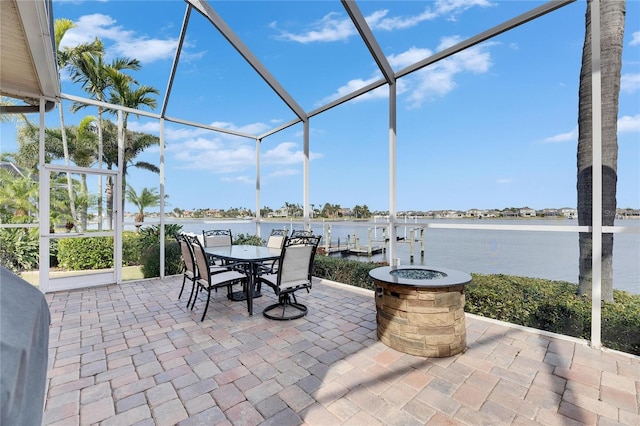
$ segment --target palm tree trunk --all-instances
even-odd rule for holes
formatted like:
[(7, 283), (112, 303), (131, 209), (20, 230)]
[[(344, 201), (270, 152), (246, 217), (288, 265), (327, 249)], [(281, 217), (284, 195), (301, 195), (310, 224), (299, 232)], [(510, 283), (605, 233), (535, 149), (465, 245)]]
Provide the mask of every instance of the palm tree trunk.
[[(82, 203), (79, 214), (80, 224), (81, 222), (81, 228), (77, 231), (82, 232), (87, 229), (87, 211), (88, 207), (87, 203)], [(88, 195), (87, 176), (84, 172), (81, 176), (81, 188), (82, 194), (85, 198), (85, 200), (88, 200)]]
[[(102, 114), (103, 112), (102, 107), (98, 107), (98, 139), (99, 143), (98, 152), (98, 167), (101, 171), (102, 168), (103, 154), (103, 142), (102, 119)], [(102, 193), (103, 187), (103, 176), (99, 174), (98, 179), (98, 231), (102, 231), (103, 225), (103, 212), (102, 207), (103, 197)]]
[(107, 180), (106, 189), (106, 199), (107, 213), (108, 229), (113, 231), (113, 201), (114, 203), (113, 194), (113, 180), (112, 176), (108, 176)]
[[(623, 38), (625, 19), (625, 0), (588, 0), (587, 5), (585, 42), (583, 48), (579, 95), (579, 115), (578, 119), (579, 135), (577, 157), (577, 173), (578, 213), (579, 225), (592, 225), (592, 201), (593, 157), (591, 63), (592, 59), (591, 42), (591, 1), (599, 1), (601, 13), (601, 57), (602, 71), (601, 75), (602, 95), (602, 210), (603, 226), (610, 226), (614, 224), (616, 209), (617, 159), (618, 151), (617, 134), (618, 103), (621, 75)], [(591, 297), (592, 287), (592, 233), (579, 233), (579, 293)], [(603, 234), (602, 243), (602, 300), (613, 303), (613, 270), (612, 266), (613, 246), (613, 233)]]
[[(63, 147), (63, 151), (65, 163), (66, 167), (70, 165), (69, 154), (68, 149), (68, 145), (64, 123), (64, 118), (62, 101), (59, 105), (59, 111), (61, 132), (61, 136)], [(73, 219), (74, 223), (76, 219), (75, 200), (72, 185), (71, 173), (67, 172), (66, 174), (67, 178), (67, 182), (69, 198), (70, 202), (70, 209)]]

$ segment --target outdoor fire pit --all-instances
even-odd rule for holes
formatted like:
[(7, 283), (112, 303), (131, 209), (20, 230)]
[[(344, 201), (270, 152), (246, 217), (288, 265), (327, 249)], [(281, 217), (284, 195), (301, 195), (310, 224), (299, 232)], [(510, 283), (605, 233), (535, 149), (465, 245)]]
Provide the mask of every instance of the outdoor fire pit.
[(446, 357), (461, 353), (466, 347), (466, 329), (464, 309), (465, 301), (464, 286), (471, 281), (471, 276), (460, 271), (424, 266), (405, 265), (375, 268), (369, 272), (376, 286), (377, 333), (379, 339), (389, 347), (408, 354), (430, 357)]

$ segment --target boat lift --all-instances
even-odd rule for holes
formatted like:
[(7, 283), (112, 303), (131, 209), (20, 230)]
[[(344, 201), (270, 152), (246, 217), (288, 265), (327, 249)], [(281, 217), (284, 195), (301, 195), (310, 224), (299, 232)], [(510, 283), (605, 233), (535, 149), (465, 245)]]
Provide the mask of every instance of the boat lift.
[[(347, 235), (344, 243), (339, 239), (335, 243), (331, 238), (331, 224), (323, 224), (323, 250), (325, 255), (336, 254), (334, 253), (361, 255), (365, 255), (369, 256), (380, 253), (386, 253), (389, 240), (386, 226), (378, 227), (369, 227), (367, 231), (367, 245), (362, 245), (356, 232)], [(410, 261), (413, 263), (416, 246), (416, 242), (420, 241), (420, 256), (423, 260), (425, 251), (424, 232), (424, 227), (414, 227), (409, 230), (409, 234), (407, 239), (407, 227), (405, 226), (405, 237), (397, 237), (397, 243), (409, 243), (410, 247)], [(382, 229), (382, 238), (378, 240), (378, 228)]]

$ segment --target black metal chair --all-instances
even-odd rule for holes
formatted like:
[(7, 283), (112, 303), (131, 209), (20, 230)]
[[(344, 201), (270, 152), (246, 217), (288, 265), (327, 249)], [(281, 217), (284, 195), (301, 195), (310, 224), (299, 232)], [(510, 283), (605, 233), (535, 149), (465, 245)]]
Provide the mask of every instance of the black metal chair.
[(203, 230), (203, 243), (204, 247), (214, 247), (227, 246), (232, 245), (232, 234), (230, 229), (214, 229), (212, 230)]
[(313, 234), (311, 230), (307, 230), (301, 229), (303, 230), (293, 230), (291, 236), (292, 237), (309, 236), (313, 236)]
[(193, 310), (198, 293), (203, 290), (207, 291), (207, 299), (205, 309), (203, 313), (201, 321), (203, 321), (207, 312), (211, 296), (211, 291), (223, 287), (227, 287), (227, 298), (231, 291), (231, 287), (235, 284), (241, 284), (246, 285), (248, 281), (247, 275), (235, 270), (227, 270), (223, 272), (219, 272), (211, 273), (209, 263), (204, 248), (197, 237), (187, 237), (193, 248), (194, 256), (198, 273), (196, 281), (197, 287), (196, 293), (191, 304), (191, 309)]
[[(303, 317), (308, 311), (306, 306), (297, 302), (295, 292), (302, 289), (309, 291), (312, 285), (312, 271), (314, 260), (320, 237), (316, 236), (305, 236), (295, 237), (286, 238), (282, 251), (277, 272), (269, 274), (264, 274), (257, 277), (259, 283), (264, 283), (272, 288), (278, 298), (278, 303), (267, 306), (262, 313), (266, 318), (277, 320), (289, 320)], [(278, 315), (274, 312), (278, 310), (282, 312)]]
[(183, 281), (181, 289), (178, 298), (180, 299), (183, 293), (187, 278), (192, 284), (192, 286), (189, 299), (187, 303), (187, 307), (190, 304), (196, 284), (198, 274), (192, 246), (188, 240), (186, 235), (182, 234), (176, 235), (176, 239), (180, 247), (184, 264)]
[[(288, 230), (284, 229), (273, 229), (270, 234), (265, 245), (270, 248), (282, 249), (285, 241), (288, 235)], [(269, 273), (274, 273), (277, 271), (278, 259), (261, 264), (259, 272), (260, 274)]]

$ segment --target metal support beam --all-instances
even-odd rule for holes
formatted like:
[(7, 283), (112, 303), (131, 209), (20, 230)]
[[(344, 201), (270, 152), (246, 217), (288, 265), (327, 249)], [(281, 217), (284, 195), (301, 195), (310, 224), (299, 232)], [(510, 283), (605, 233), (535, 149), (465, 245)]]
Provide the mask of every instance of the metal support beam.
[(298, 117), (303, 121), (307, 121), (307, 116), (305, 112), (302, 108), (275, 78), (225, 22), (205, 0), (185, 0), (195, 8), (207, 19), (214, 25), (227, 40), (238, 52), (254, 69)]
[(397, 84), (389, 84), (389, 233), (390, 243), (389, 257), (391, 266), (397, 265), (400, 260), (396, 258), (397, 244), (397, 232), (396, 225), (397, 205), (396, 188), (397, 190), (396, 173), (396, 131), (397, 121), (396, 106)]
[(159, 177), (160, 193), (160, 254), (159, 252), (160, 260), (160, 278), (165, 278), (165, 252), (166, 248), (165, 241), (166, 238), (165, 233), (165, 135), (165, 119), (159, 119), (159, 134), (160, 138), (159, 142), (160, 150), (160, 162), (159, 169), (160, 173)]
[(591, 335), (591, 346), (598, 349), (601, 345), (601, 296), (602, 274), (602, 120), (601, 61), (600, 0), (593, 0), (590, 7), (591, 17), (592, 73), (591, 79), (592, 91), (592, 166), (593, 173), (592, 180), (592, 312)]
[(260, 210), (261, 200), (261, 176), (260, 157), (261, 139), (256, 138), (256, 205), (256, 235), (261, 236), (260, 228), (261, 214)]
[(395, 78), (393, 70), (382, 50), (378, 44), (376, 39), (369, 27), (364, 17), (360, 11), (356, 3), (352, 0), (341, 0), (342, 3), (359, 33), (362, 39), (367, 46), (374, 59), (385, 78), (386, 82), (390, 84), (394, 82)]
[(304, 154), (303, 181), (303, 215), (304, 229), (310, 229), (309, 210), (309, 164), (310, 154), (309, 131), (309, 122), (308, 120), (303, 123)]
[(492, 28), (431, 56), (410, 66), (403, 69), (396, 73), (396, 79), (453, 55), (459, 52), (489, 39), (514, 28), (576, 1), (577, 0), (553, 0), (516, 17)]
[(174, 79), (183, 45), (192, 7), (191, 5), (187, 4), (187, 6), (183, 20), (177, 48), (175, 54), (164, 98), (162, 105), (161, 112), (161, 116), (165, 115), (167, 107), (171, 92)]

